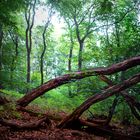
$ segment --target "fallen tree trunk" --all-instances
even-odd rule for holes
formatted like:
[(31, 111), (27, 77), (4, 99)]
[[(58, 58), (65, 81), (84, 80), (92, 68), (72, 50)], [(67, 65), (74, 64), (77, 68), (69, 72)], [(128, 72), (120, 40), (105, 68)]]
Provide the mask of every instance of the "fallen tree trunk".
[[(127, 95), (129, 94), (125, 91), (123, 91), (119, 93), (124, 97), (124, 98), (129, 106), (133, 115), (139, 120), (140, 120), (140, 116), (138, 112), (139, 111), (140, 113), (140, 103), (136, 101), (134, 97)], [(100, 75), (100, 78), (109, 85), (112, 86), (114, 85), (112, 81), (105, 76), (104, 75)]]
[(138, 112), (136, 107), (134, 106), (133, 105), (131, 102), (127, 102), (130, 108), (132, 113), (135, 117), (137, 119), (140, 121), (140, 114)]
[(107, 136), (108, 135), (112, 137), (114, 140), (114, 138), (120, 140), (118, 139), (122, 140), (120, 139), (133, 140), (131, 139), (135, 140), (139, 140), (140, 138), (140, 137), (134, 136), (123, 134), (118, 133), (114, 131), (113, 131), (110, 129), (104, 126), (94, 125), (96, 124), (83, 120), (80, 119), (79, 122), (80, 120), (81, 125), (90, 127), (87, 129), (91, 129), (89, 131), (91, 130), (95, 135), (103, 136), (103, 135)]
[(136, 100), (133, 96), (129, 96), (126, 92), (123, 92), (123, 94), (121, 94), (125, 99), (127, 102), (127, 103), (131, 102), (133, 106), (135, 106), (140, 113), (140, 102), (136, 101)]
[[(121, 91), (121, 94), (125, 99), (127, 102), (130, 102), (134, 105), (132, 106), (136, 106), (136, 107), (140, 112), (140, 102), (136, 101), (136, 99), (132, 96), (130, 96), (127, 92), (123, 91), (122, 93)], [(100, 79), (107, 83), (109, 86), (113, 86), (114, 84), (112, 81), (105, 76), (104, 75), (100, 75)]]
[(0, 121), (0, 125), (1, 124), (5, 126), (8, 126), (12, 128), (21, 129), (33, 129), (38, 128), (41, 124), (43, 122), (47, 122), (48, 126), (49, 125), (51, 124), (50, 120), (46, 117), (44, 117), (40, 119), (35, 122), (26, 123), (20, 124), (10, 120), (2, 119), (1, 117)]
[(140, 73), (136, 75), (131, 78), (128, 79), (119, 84), (112, 86), (105, 90), (101, 93), (100, 94), (96, 94), (87, 99), (87, 100), (78, 107), (77, 107), (73, 113), (68, 116), (63, 120), (62, 121), (58, 126), (60, 128), (65, 128), (71, 126), (73, 122), (77, 120), (82, 114), (85, 110), (86, 110), (92, 105), (107, 98), (112, 96), (117, 93), (119, 93), (119, 92), (128, 88), (138, 83), (139, 81), (140, 83)]
[(47, 82), (28, 93), (23, 97), (17, 101), (17, 105), (24, 106), (24, 107), (26, 106), (32, 101), (38, 97), (44, 94), (44, 93), (57, 87), (65, 84), (71, 82), (76, 81), (76, 80), (91, 76), (100, 75), (98, 74), (109, 75), (120, 71), (124, 71), (135, 66), (140, 65), (140, 56), (136, 57), (134, 57), (119, 63), (113, 65), (109, 67), (99, 68), (95, 68), (84, 71), (80, 71), (69, 74), (64, 75), (51, 80)]

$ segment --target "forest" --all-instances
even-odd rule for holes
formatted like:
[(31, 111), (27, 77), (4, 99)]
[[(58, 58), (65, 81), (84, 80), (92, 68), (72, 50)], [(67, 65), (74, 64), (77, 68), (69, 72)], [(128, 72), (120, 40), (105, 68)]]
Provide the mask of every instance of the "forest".
[(0, 92), (0, 140), (123, 140), (121, 139), (131, 140), (140, 139), (140, 46), (140, 0), (0, 0)]

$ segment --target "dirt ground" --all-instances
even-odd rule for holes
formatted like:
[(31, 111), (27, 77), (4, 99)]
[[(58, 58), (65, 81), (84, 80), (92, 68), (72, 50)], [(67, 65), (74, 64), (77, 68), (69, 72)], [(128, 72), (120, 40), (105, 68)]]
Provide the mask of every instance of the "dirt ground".
[[(60, 129), (56, 128), (56, 125), (60, 122), (53, 120), (51, 120), (51, 124), (52, 125), (48, 126), (47, 122), (42, 122), (40, 126), (34, 129), (18, 129), (7, 126), (0, 125), (0, 140), (111, 140), (116, 139), (106, 135), (102, 135), (102, 132), (97, 132), (101, 135), (100, 136), (95, 135), (95, 133), (86, 133), (83, 128), (83, 130), (62, 129)], [(29, 113), (22, 111), (21, 110), (20, 115), (23, 117), (16, 119), (18, 118), (10, 118), (10, 121), (15, 122), (18, 124), (30, 123), (31, 122), (36, 122), (41, 116), (32, 115)], [(134, 126), (129, 127), (124, 126), (116, 125), (115, 129), (116, 132), (124, 134), (128, 134), (128, 135), (132, 133), (132, 131), (135, 132), (140, 131), (140, 129)], [(60, 114), (59, 113), (59, 117), (62, 115)], [(124, 139), (127, 140), (127, 138)], [(63, 115), (64, 117), (64, 114), (62, 114)]]

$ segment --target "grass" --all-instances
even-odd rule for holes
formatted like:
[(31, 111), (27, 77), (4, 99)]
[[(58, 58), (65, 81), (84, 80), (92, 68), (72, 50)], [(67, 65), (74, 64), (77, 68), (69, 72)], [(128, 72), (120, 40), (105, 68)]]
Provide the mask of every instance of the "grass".
[[(33, 106), (31, 105), (37, 106), (42, 109), (45, 110), (52, 110), (57, 112), (64, 111), (68, 113), (72, 112), (72, 111), (84, 101), (84, 98), (83, 97), (79, 95), (72, 98), (70, 98), (66, 95), (68, 94), (63, 93), (62, 90), (62, 89), (55, 89), (53, 90), (52, 90), (48, 92), (44, 95), (40, 97), (39, 97), (33, 101), (32, 102), (30, 105)], [(4, 92), (4, 96), (10, 100), (15, 101), (19, 99), (25, 95), (23, 94), (15, 91), (9, 90), (0, 90), (3, 94)], [(63, 89), (63, 91), (65, 91), (65, 89)]]

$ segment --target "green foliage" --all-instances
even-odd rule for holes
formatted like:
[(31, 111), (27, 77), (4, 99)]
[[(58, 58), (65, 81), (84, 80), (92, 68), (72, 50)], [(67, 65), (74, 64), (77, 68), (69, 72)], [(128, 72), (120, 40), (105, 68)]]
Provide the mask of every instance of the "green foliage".
[(25, 1), (23, 0), (3, 0), (1, 1), (0, 2), (0, 10), (1, 8), (0, 17), (0, 23), (7, 25), (11, 25), (10, 26), (15, 24), (14, 19), (15, 19), (15, 15), (14, 13), (18, 10), (22, 9), (24, 7)]
[(9, 119), (14, 118), (20, 119), (22, 117), (20, 113), (17, 111), (16, 110), (16, 105), (13, 103), (8, 103), (2, 106), (0, 106), (0, 117), (3, 118)]
[(8, 100), (11, 100), (12, 98), (13, 101), (18, 99), (22, 97), (24, 95), (20, 93), (15, 91), (10, 90), (6, 90), (0, 89), (1, 92), (4, 93), (4, 97), (5, 96), (10, 99)]

